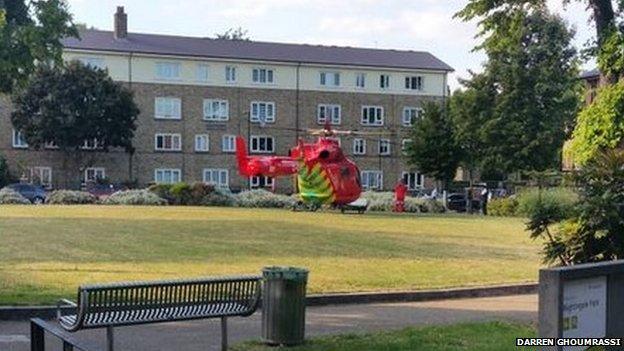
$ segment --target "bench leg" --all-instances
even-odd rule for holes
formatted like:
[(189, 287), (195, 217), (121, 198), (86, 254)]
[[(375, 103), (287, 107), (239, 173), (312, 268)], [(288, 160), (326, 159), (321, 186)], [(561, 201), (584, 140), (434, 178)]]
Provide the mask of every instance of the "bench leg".
[(221, 317), (221, 333), (222, 341), (221, 350), (223, 351), (227, 351), (228, 347), (228, 343), (227, 324), (227, 318), (225, 317)]
[(109, 326), (106, 328), (107, 334), (107, 351), (114, 351), (114, 338), (113, 327)]
[(30, 337), (31, 343), (31, 351), (45, 351), (45, 345), (44, 330), (40, 326), (35, 323), (31, 321), (31, 333)]

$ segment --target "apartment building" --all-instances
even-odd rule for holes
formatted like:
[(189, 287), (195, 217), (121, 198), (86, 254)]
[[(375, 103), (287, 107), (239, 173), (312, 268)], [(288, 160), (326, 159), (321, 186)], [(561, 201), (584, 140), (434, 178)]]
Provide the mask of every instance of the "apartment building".
[(24, 178), (54, 187), (67, 181), (87, 183), (103, 177), (117, 183), (135, 178), (140, 185), (163, 182), (204, 181), (235, 190), (264, 187), (286, 192), (293, 191), (292, 179), (244, 178), (237, 175), (234, 136), (241, 135), (247, 139), (250, 153), (258, 155), (286, 155), (298, 138), (314, 141), (304, 130), (322, 127), (328, 120), (334, 129), (385, 132), (380, 136), (342, 137), (340, 142), (346, 154), (356, 162), (361, 170), (363, 186), (368, 189), (391, 189), (399, 178), (404, 178), (411, 189), (431, 186), (431, 181), (405, 163), (401, 149), (408, 141), (408, 128), (421, 115), (424, 101), (441, 101), (448, 95), (447, 76), (452, 68), (428, 52), (386, 50), (229, 40), (149, 34), (127, 33), (127, 14), (119, 7), (115, 16), (114, 31), (87, 30), (81, 33), (81, 39), (65, 39), (64, 58), (107, 69), (113, 79), (126, 85), (135, 93), (135, 100), (141, 111), (134, 140), (135, 154), (129, 155), (121, 151), (98, 152), (97, 141), (87, 141), (83, 151), (96, 155), (93, 167), (63, 173), (60, 154), (55, 149), (33, 150), (10, 124), (10, 104), (6, 98), (0, 98), (0, 153), (7, 157), (10, 167)]

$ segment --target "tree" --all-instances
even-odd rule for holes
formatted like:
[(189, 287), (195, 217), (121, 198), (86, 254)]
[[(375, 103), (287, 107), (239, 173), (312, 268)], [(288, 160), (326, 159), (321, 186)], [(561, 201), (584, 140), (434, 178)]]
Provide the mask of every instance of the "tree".
[(72, 23), (72, 18), (64, 0), (34, 0), (30, 1), (18, 0), (12, 0), (8, 1), (0, 0), (0, 93), (12, 93), (15, 88), (23, 85), (35, 70), (37, 65), (62, 64), (62, 39), (66, 37), (77, 37), (78, 33)]
[(580, 86), (577, 78), (578, 74), (576, 51), (571, 44), (573, 34), (559, 17), (550, 14), (542, 7), (518, 10), (513, 15), (506, 12), (504, 21), (490, 27), (491, 32), (480, 46), (489, 56), (483, 73), (464, 83), (467, 88), (464, 98), (458, 98), (455, 107), (454, 118), (461, 124), (457, 127), (461, 146), (474, 153), (467, 156), (478, 159), (467, 162), (480, 165), (482, 171), (505, 175), (520, 171), (539, 171), (559, 167), (562, 147), (567, 136), (566, 132), (573, 124), (579, 103)]
[(215, 34), (217, 39), (231, 40), (240, 41), (249, 41), (250, 39), (247, 30), (242, 29), (242, 27), (237, 27), (239, 28), (231, 28), (227, 30), (223, 33), (217, 33)]
[[(133, 152), (132, 140), (136, 126), (136, 121), (139, 111), (133, 100), (132, 92), (110, 78), (105, 70), (92, 68), (74, 60), (62, 68), (39, 67), (24, 90), (14, 96), (14, 109), (11, 118), (14, 127), (22, 132), (29, 145), (37, 149), (47, 144), (53, 144), (64, 154), (64, 169), (68, 173), (69, 162), (81, 169), (95, 161), (97, 153), (82, 151), (85, 141), (96, 141), (98, 148), (105, 152), (114, 147), (124, 148), (129, 153)], [(70, 177), (67, 173), (66, 180)]]
[(445, 187), (454, 177), (457, 169), (460, 153), (456, 143), (452, 122), (447, 113), (442, 109), (438, 103), (430, 102), (424, 105), (424, 112), (421, 119), (415, 121), (410, 134), (411, 142), (407, 144), (405, 152), (406, 152), (408, 163), (418, 169), (421, 173), (438, 180), (442, 181)]
[(11, 173), (10, 172), (8, 165), (5, 158), (1, 155), (0, 156), (0, 189), (7, 185), (15, 180)]

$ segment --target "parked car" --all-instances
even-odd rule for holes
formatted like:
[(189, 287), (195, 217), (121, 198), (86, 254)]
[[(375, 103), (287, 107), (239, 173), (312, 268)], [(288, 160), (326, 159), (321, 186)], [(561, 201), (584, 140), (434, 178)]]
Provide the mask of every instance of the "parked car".
[(20, 194), (34, 204), (41, 204), (45, 202), (47, 195), (46, 191), (42, 186), (31, 184), (17, 183), (8, 185), (8, 188), (12, 189)]
[[(452, 193), (447, 196), (447, 208), (450, 210), (460, 212), (466, 212), (467, 208), (467, 197), (465, 193)], [(472, 208), (474, 212), (480, 210), (481, 204), (479, 199), (472, 199)]]

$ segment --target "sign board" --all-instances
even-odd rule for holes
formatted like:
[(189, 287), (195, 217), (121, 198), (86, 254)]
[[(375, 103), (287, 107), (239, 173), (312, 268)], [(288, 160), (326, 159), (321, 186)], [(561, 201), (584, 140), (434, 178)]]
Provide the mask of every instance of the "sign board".
[[(563, 328), (563, 337), (565, 338), (584, 337), (582, 338), (594, 337), (598, 338), (606, 336), (607, 306), (606, 308), (607, 294), (607, 280), (606, 276), (599, 276), (597, 277), (580, 279), (568, 281), (563, 284), (563, 304), (562, 308)], [(563, 350), (584, 350), (584, 347), (564, 347)]]

